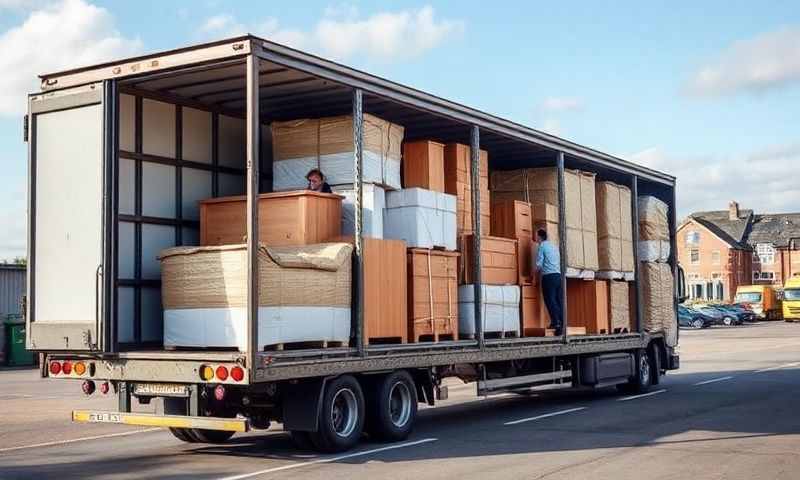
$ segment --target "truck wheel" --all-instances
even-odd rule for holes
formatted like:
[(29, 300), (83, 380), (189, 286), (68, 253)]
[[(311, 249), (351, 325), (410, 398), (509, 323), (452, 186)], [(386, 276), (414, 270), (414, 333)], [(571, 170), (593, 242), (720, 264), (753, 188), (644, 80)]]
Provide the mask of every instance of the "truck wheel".
[(363, 431), (365, 411), (365, 404), (363, 392), (357, 380), (348, 374), (333, 379), (326, 385), (318, 422), (318, 430), (309, 434), (314, 445), (319, 451), (332, 453), (346, 451), (357, 444)]
[(170, 427), (169, 430), (176, 438), (184, 442), (189, 443), (195, 443), (199, 441), (195, 438), (191, 429)]
[(387, 375), (375, 382), (368, 396), (368, 405), (367, 430), (370, 435), (377, 439), (390, 442), (404, 440), (411, 433), (417, 414), (418, 402), (416, 388), (413, 378), (407, 371), (398, 371)]
[(196, 437), (198, 442), (218, 444), (224, 443), (233, 436), (235, 432), (231, 431), (199, 429), (191, 429), (191, 433)]
[(631, 394), (647, 393), (652, 385), (652, 372), (653, 364), (652, 360), (645, 350), (643, 350), (636, 353), (636, 362), (637, 366), (634, 378), (626, 383), (617, 385), (618, 390), (622, 393)]

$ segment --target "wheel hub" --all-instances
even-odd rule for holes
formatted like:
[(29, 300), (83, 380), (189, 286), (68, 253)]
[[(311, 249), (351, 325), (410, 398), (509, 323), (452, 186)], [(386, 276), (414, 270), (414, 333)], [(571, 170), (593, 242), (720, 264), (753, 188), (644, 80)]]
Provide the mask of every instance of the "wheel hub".
[(406, 383), (398, 382), (393, 385), (390, 391), (389, 396), (390, 418), (393, 425), (397, 427), (403, 427), (408, 421), (411, 415), (411, 394)]
[(355, 429), (358, 421), (358, 414), (356, 397), (353, 391), (349, 389), (341, 389), (334, 395), (331, 411), (331, 423), (336, 434), (341, 437), (349, 437)]

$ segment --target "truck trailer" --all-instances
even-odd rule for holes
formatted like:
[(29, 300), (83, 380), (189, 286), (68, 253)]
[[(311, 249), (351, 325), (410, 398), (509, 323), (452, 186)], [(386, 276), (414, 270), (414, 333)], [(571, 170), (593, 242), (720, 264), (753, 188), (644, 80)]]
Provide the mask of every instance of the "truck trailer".
[[(237, 432), (266, 428), (279, 421), (300, 446), (331, 452), (353, 448), (364, 434), (392, 442), (409, 436), (420, 403), (431, 405), (448, 396), (443, 380), (451, 376), (475, 383), (477, 395), (519, 391), (617, 387), (624, 392), (644, 392), (680, 364), (675, 344), (663, 332), (646, 330), (642, 317), (642, 295), (635, 247), (634, 304), (630, 331), (600, 334), (547, 337), (486, 338), (481, 320), (481, 255), (472, 255), (476, 301), (474, 338), (422, 343), (371, 345), (364, 341), (362, 200), (364, 115), (369, 113), (405, 127), (406, 137), (471, 145), (473, 221), (480, 233), (479, 149), (488, 150), (492, 170), (557, 167), (560, 218), (564, 218), (564, 168), (584, 170), (631, 189), (634, 242), (638, 237), (637, 197), (648, 194), (666, 203), (669, 209), (670, 265), (677, 292), (682, 292), (682, 276), (675, 257), (675, 178), (671, 176), (480, 111), (271, 41), (249, 35), (41, 76), (41, 90), (30, 95), (24, 134), (29, 146), (27, 349), (42, 353), (41, 377), (72, 380), (87, 394), (116, 394), (119, 407), (114, 411), (73, 410), (73, 421), (163, 426), (185, 442), (224, 442)], [(258, 194), (272, 191), (270, 122), (333, 115), (352, 115), (355, 206), (351, 342), (340, 346), (265, 352), (258, 341)], [(166, 247), (198, 244), (198, 199), (246, 194), (247, 252), (247, 335), (244, 349), (164, 349), (158, 253)], [(156, 404), (155, 413), (134, 413), (133, 403)], [(559, 240), (564, 273), (565, 225), (561, 220)], [(473, 235), (473, 251), (480, 252), (481, 235)], [(677, 328), (677, 307), (669, 320)]]

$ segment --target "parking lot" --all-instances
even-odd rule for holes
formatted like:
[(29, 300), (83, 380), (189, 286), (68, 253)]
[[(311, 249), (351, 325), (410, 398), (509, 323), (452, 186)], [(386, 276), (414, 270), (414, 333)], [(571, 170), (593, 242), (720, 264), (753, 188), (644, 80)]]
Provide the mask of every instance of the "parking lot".
[(796, 450), (800, 437), (800, 415), (797, 408), (800, 389), (800, 325), (780, 322), (764, 322), (739, 326), (680, 331), (682, 369), (669, 375), (646, 396), (623, 397), (611, 390), (536, 397), (510, 394), (484, 399), (474, 397), (474, 385), (454, 386), (450, 400), (421, 411), (417, 429), (406, 442), (395, 444), (364, 443), (351, 453), (323, 456), (297, 450), (278, 424), (268, 431), (237, 436), (227, 445), (190, 445), (181, 443), (164, 430), (107, 425), (74, 425), (68, 420), (72, 408), (113, 408), (115, 399), (96, 395), (85, 399), (77, 382), (41, 380), (33, 369), (0, 371), (2, 419), (0, 423), (0, 478), (29, 479), (58, 478), (416, 478), (558, 478), (710, 478), (796, 478), (800, 460)]

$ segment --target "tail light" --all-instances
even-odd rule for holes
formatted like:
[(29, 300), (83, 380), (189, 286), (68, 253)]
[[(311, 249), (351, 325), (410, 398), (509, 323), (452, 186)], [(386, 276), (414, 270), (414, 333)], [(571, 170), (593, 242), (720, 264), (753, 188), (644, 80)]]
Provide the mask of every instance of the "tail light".
[(236, 381), (239, 382), (243, 380), (244, 378), (244, 371), (241, 367), (237, 366), (236, 366), (231, 369), (230, 374), (231, 378)]
[(227, 380), (229, 374), (228, 371), (227, 367), (221, 365), (217, 367), (216, 371), (216, 375), (217, 379), (223, 381)]
[(62, 364), (62, 372), (67, 375), (71, 374), (72, 370), (72, 363), (68, 361), (64, 361)]
[(214, 394), (215, 398), (217, 401), (221, 401), (225, 398), (226, 390), (224, 386), (222, 385), (217, 385), (214, 390)]
[(75, 373), (76, 374), (80, 376), (85, 374), (86, 372), (86, 365), (82, 362), (77, 362), (74, 366), (73, 368)]
[(110, 389), (109, 383), (106, 381), (100, 384), (100, 392), (104, 395), (108, 394), (108, 393)]
[(214, 371), (210, 366), (204, 365), (200, 367), (200, 375), (201, 379), (205, 381), (209, 381), (213, 379), (214, 373)]
[(91, 395), (95, 390), (95, 384), (93, 381), (89, 380), (85, 380), (82, 384), (81, 388), (82, 388), (83, 393), (87, 395)]
[(58, 362), (53, 361), (55, 362), (50, 362), (49, 366), (49, 370), (50, 374), (54, 375), (58, 375), (62, 371), (61, 364)]

